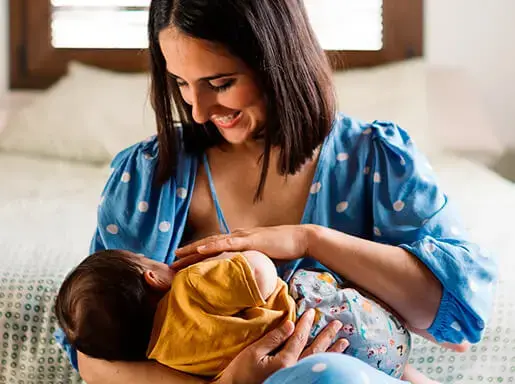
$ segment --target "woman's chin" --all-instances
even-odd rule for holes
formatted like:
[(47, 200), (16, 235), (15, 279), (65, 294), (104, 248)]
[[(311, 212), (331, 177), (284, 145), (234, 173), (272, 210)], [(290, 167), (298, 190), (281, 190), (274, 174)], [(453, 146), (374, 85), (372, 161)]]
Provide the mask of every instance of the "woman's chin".
[(243, 127), (241, 128), (237, 127), (232, 128), (228, 129), (219, 128), (220, 133), (228, 144), (237, 146), (245, 143), (252, 139), (252, 132), (249, 128)]

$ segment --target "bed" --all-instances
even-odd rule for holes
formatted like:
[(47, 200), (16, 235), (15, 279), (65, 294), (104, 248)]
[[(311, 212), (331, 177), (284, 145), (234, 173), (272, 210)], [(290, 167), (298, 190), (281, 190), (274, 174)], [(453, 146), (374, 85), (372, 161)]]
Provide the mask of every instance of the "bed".
[[(148, 80), (145, 74), (130, 75), (109, 72), (73, 63), (67, 76), (49, 90), (38, 93), (11, 93), (1, 101), (0, 146), (0, 383), (80, 383), (80, 377), (73, 370), (51, 336), (57, 325), (51, 308), (60, 283), (68, 271), (87, 254), (90, 238), (94, 231), (96, 210), (103, 185), (109, 173), (109, 160), (118, 150), (145, 137), (153, 131), (152, 113), (145, 97)], [(440, 180), (461, 211), (473, 236), (500, 261), (501, 278), (496, 295), (496, 303), (483, 341), (462, 355), (451, 352), (415, 337), (411, 361), (421, 370), (438, 381), (449, 383), (492, 382), (512, 382), (515, 375), (515, 300), (509, 295), (515, 291), (515, 282), (509, 276), (515, 268), (515, 260), (512, 256), (512, 218), (515, 213), (515, 185), (489, 170), (489, 166), (504, 150), (470, 95), (469, 83), (459, 77), (454, 69), (432, 68), (420, 59), (396, 64), (335, 74), (341, 110), (364, 119), (393, 119), (412, 132), (416, 142), (427, 153)]]

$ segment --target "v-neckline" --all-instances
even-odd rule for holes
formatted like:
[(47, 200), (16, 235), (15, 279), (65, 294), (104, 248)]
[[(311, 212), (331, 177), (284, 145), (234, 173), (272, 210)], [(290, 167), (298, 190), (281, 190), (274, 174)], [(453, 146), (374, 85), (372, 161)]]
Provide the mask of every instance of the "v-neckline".
[[(324, 162), (327, 150), (327, 144), (334, 131), (334, 122), (330, 131), (324, 140), (321, 146), (310, 187), (309, 193), (306, 200), (301, 220), (299, 224), (304, 224), (308, 223), (308, 219), (314, 207), (313, 199), (314, 199), (318, 191), (318, 184), (322, 170), (322, 163)], [(220, 205), (210, 167), (206, 151), (203, 155), (203, 163), (208, 180), (211, 196), (214, 204), (221, 233), (229, 234), (231, 232)]]

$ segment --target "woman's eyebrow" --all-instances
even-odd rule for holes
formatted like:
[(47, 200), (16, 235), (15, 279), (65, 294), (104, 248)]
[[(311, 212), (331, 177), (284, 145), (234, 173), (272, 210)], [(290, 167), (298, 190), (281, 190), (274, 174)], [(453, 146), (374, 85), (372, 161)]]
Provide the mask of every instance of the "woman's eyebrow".
[[(210, 81), (225, 77), (228, 77), (236, 75), (236, 72), (232, 72), (234, 73), (220, 73), (210, 76), (200, 78), (199, 81)], [(180, 77), (169, 72), (169, 76), (173, 78), (174, 79), (181, 79)]]

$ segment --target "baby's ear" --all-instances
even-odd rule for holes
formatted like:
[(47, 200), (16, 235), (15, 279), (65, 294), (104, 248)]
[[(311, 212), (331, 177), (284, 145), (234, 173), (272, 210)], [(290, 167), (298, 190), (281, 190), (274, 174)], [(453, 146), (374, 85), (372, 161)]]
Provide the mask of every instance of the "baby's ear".
[(147, 284), (154, 289), (161, 292), (166, 291), (170, 289), (169, 283), (160, 278), (158, 274), (151, 270), (146, 270), (144, 273), (144, 277)]

